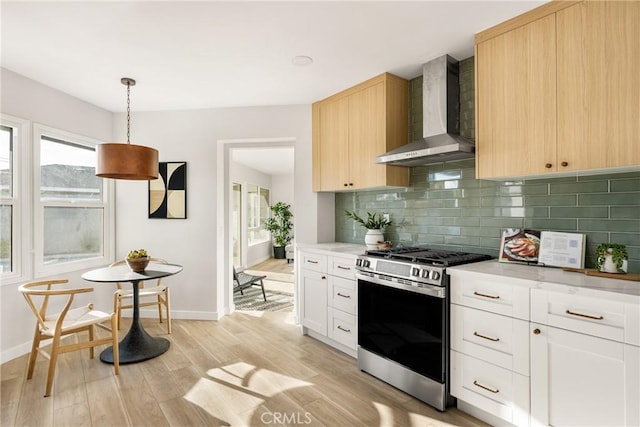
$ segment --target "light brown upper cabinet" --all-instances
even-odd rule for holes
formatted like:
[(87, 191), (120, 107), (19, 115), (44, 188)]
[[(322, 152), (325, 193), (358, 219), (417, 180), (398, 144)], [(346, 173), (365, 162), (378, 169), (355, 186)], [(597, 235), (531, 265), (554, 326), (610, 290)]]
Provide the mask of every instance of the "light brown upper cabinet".
[(340, 191), (391, 186), (408, 186), (409, 168), (376, 164), (375, 157), (408, 142), (408, 82), (404, 79), (385, 73), (316, 103), (312, 106), (313, 122), (313, 191)]
[(547, 174), (640, 166), (640, 24), (640, 1), (612, 2), (601, 1), (561, 2), (552, 2), (476, 35), (476, 154), (476, 173), (478, 178), (506, 178), (520, 176), (543, 176)]

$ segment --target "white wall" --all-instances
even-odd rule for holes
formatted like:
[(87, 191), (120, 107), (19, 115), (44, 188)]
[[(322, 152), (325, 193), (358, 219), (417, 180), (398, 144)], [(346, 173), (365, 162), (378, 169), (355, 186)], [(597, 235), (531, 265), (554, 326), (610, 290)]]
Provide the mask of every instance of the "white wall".
[[(0, 83), (2, 91), (0, 112), (6, 114), (103, 141), (112, 141), (112, 113), (5, 69), (0, 69)], [(0, 361), (6, 361), (29, 351), (35, 324), (35, 319), (22, 296), (17, 289), (21, 283), (9, 284), (5, 283), (0, 286)], [(76, 286), (94, 286), (95, 292), (83, 298), (79, 298), (77, 303), (94, 302), (97, 308), (107, 311), (112, 309), (115, 286), (111, 284), (91, 284), (81, 279), (81, 274), (85, 271), (78, 271), (58, 277), (66, 278)], [(22, 221), (27, 221), (33, 230), (31, 212), (23, 212)], [(27, 270), (33, 269), (33, 259), (27, 261)], [(25, 282), (31, 281), (32, 277), (27, 277)], [(45, 280), (50, 278), (40, 278), (37, 280)]]
[(272, 203), (280, 201), (288, 204), (292, 206), (292, 211), (293, 213), (295, 208), (294, 199), (294, 174), (284, 174), (282, 175), (273, 175), (271, 180), (272, 182)]

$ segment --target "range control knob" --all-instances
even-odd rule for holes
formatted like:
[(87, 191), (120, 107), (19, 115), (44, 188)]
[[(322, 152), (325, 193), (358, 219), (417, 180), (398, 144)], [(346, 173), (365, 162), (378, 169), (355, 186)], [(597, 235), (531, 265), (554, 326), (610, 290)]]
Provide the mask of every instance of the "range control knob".
[(439, 280), (441, 276), (440, 272), (436, 271), (432, 271), (431, 275), (431, 279), (435, 280)]
[(413, 276), (420, 277), (420, 269), (416, 267), (413, 267), (411, 271), (411, 275)]
[(422, 278), (428, 279), (430, 275), (430, 271), (426, 269), (424, 270), (422, 270)]
[(365, 259), (364, 261), (363, 259), (362, 265), (363, 267), (368, 268), (370, 265), (370, 261)]
[(362, 259), (356, 259), (356, 266), (362, 266)]

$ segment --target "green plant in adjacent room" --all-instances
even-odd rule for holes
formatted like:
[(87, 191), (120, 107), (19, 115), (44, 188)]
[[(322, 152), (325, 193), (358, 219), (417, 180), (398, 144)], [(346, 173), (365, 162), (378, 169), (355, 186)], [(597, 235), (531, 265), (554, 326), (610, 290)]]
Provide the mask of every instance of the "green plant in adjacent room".
[(276, 247), (283, 247), (291, 241), (293, 237), (292, 233), (293, 225), (291, 219), (293, 215), (290, 209), (290, 205), (283, 202), (278, 202), (269, 207), (272, 213), (271, 217), (266, 220), (264, 228), (271, 232), (275, 248)]
[(626, 246), (622, 244), (610, 243), (600, 243), (596, 249), (596, 269), (601, 270), (605, 262), (607, 255), (611, 255), (611, 259), (619, 273), (623, 273), (627, 272), (623, 268), (624, 261), (628, 259), (628, 256)]
[(366, 220), (359, 216), (355, 211), (351, 211), (345, 210), (345, 215), (360, 224), (364, 227), (370, 230), (375, 229), (383, 229), (384, 227), (392, 225), (392, 221), (385, 218), (382, 214), (376, 213), (367, 212), (367, 216)]

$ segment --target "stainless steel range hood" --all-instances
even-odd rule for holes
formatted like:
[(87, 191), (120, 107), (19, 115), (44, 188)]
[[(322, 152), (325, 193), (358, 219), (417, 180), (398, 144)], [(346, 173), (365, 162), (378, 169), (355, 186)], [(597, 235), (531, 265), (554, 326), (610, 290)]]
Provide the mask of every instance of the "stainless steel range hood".
[(403, 166), (416, 166), (425, 165), (447, 161), (474, 158), (475, 144), (471, 141), (459, 135), (459, 72), (458, 61), (448, 55), (444, 55), (423, 65), (423, 140), (415, 141), (376, 157), (376, 162), (380, 163)]

